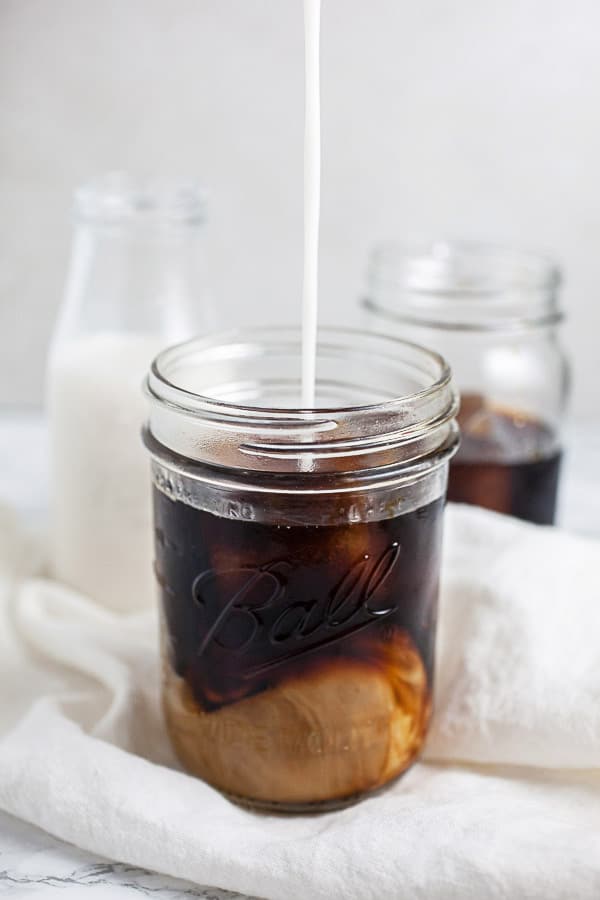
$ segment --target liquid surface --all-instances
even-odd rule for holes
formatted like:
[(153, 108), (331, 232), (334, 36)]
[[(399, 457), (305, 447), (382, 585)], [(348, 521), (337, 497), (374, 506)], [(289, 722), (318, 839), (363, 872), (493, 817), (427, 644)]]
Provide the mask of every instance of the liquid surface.
[(404, 516), (377, 522), (330, 526), (277, 526), (225, 519), (173, 500), (155, 490), (156, 573), (162, 592), (165, 642), (165, 707), (171, 736), (184, 765), (229, 794), (274, 804), (307, 804), (352, 796), (385, 783), (405, 769), (421, 747), (430, 711), (441, 536), (442, 499)]
[(553, 431), (543, 423), (508, 410), (486, 406), (482, 398), (468, 394), (462, 401), (458, 420), (461, 427), (461, 443), (458, 453), (450, 465), (448, 492), (448, 500), (477, 505), (538, 524), (550, 524), (554, 523), (561, 456)]

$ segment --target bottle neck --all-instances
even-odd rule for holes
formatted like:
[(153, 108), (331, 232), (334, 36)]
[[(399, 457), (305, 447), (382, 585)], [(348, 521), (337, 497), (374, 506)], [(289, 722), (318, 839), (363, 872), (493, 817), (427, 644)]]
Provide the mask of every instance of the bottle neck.
[(141, 182), (120, 174), (108, 174), (80, 188), (75, 197), (75, 228), (64, 298), (54, 335), (53, 346), (63, 341), (104, 334), (161, 338), (165, 344), (181, 339), (211, 326), (211, 307), (207, 296), (204, 249), (204, 201), (201, 191), (193, 184), (174, 184), (163, 181)]
[(165, 345), (185, 338), (214, 326), (212, 305), (208, 294), (204, 250), (204, 226), (200, 223), (175, 223), (141, 226), (136, 223), (109, 224), (80, 222), (75, 229), (64, 297), (54, 334), (53, 347), (65, 341), (102, 334), (156, 337)]
[(107, 330), (154, 334), (160, 333), (170, 340), (195, 331), (202, 323), (195, 320), (205, 294), (204, 226), (195, 223), (142, 226), (135, 224), (102, 225), (82, 222), (76, 228), (65, 295), (65, 312), (75, 326), (95, 332)]

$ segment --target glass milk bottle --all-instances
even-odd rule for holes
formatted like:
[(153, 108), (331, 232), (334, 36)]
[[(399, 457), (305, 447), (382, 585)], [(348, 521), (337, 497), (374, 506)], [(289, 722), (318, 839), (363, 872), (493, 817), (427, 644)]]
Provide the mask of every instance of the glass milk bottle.
[(204, 271), (204, 234), (205, 212), (202, 195), (194, 184), (138, 184), (125, 175), (108, 175), (79, 189), (75, 199), (76, 225), (66, 289), (50, 349), (47, 377), (47, 404), (50, 428), (52, 512), (51, 523), (52, 575), (111, 609), (126, 611), (140, 609), (152, 603), (154, 592), (152, 569), (151, 509), (146, 459), (139, 435), (146, 409), (141, 386), (150, 361), (162, 347), (212, 325)]
[(454, 502), (472, 503), (542, 525), (554, 522), (562, 448), (562, 433), (569, 381), (568, 366), (558, 336), (563, 315), (559, 303), (560, 273), (556, 265), (545, 257), (507, 247), (473, 242), (439, 242), (419, 247), (386, 244), (373, 249), (370, 259), (365, 309), (367, 325), (374, 330), (396, 335), (435, 349), (450, 361), (461, 395), (461, 446), (450, 467), (448, 498)]

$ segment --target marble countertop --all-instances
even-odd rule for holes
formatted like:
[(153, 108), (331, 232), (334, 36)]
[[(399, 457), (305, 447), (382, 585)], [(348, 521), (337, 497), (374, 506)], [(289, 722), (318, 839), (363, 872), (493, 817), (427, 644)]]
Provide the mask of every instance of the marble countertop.
[[(214, 888), (193, 885), (123, 864), (107, 861), (65, 843), (36, 828), (0, 812), (0, 896), (27, 897), (42, 893), (45, 898), (64, 898), (66, 890), (80, 897), (82, 887), (89, 896), (101, 900), (125, 900), (137, 897), (151, 897), (157, 900), (183, 900), (187, 898), (203, 898), (207, 900), (242, 900), (240, 895)], [(47, 436), (42, 420), (34, 414), (0, 413), (0, 503), (8, 503), (20, 509), (33, 525), (43, 528), (47, 503)], [(600, 423), (583, 423), (571, 428), (566, 443), (568, 448), (562, 479), (559, 521), (562, 526), (582, 534), (600, 535)]]
[(74, 899), (84, 887), (91, 900), (132, 900), (143, 897), (151, 897), (157, 900), (186, 900), (193, 897), (208, 900), (243, 900), (242, 895), (208, 887), (195, 886), (163, 875), (146, 871), (127, 865), (108, 861), (60, 841), (41, 830), (0, 812), (0, 897), (8, 896), (12, 898), (35, 896), (42, 893), (45, 898), (64, 898), (67, 890)]

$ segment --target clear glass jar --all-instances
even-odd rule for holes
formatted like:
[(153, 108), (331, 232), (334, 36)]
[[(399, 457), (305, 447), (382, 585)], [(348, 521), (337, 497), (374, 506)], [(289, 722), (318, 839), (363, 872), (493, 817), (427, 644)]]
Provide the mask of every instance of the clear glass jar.
[(541, 524), (554, 522), (561, 453), (563, 421), (568, 390), (568, 367), (558, 339), (558, 326), (563, 317), (559, 304), (560, 272), (554, 263), (541, 256), (495, 245), (440, 242), (421, 247), (386, 244), (375, 248), (370, 257), (366, 297), (363, 301), (366, 327), (431, 346), (448, 359), (461, 394), (461, 446), (451, 466), (447, 498), (459, 502), (473, 503)]
[(204, 243), (205, 208), (201, 192), (192, 184), (139, 183), (125, 175), (107, 175), (79, 189), (75, 199), (76, 224), (67, 283), (50, 350), (47, 377), (47, 405), (51, 439), (52, 541), (51, 563), (54, 576), (105, 605), (121, 611), (140, 608), (152, 602), (155, 588), (148, 573), (152, 554), (151, 508), (147, 488), (147, 458), (138, 441), (146, 410), (141, 386), (150, 362), (162, 347), (212, 326), (212, 307), (206, 290)]
[(449, 459), (457, 446), (456, 397), (448, 368), (440, 356), (405, 342), (347, 331), (322, 330), (317, 353), (317, 408), (300, 410), (301, 337), (295, 329), (264, 329), (191, 341), (162, 352), (153, 364), (147, 383), (152, 408), (144, 439), (152, 457), (156, 561), (155, 572), (161, 594), (165, 719), (176, 751), (186, 768), (243, 805), (289, 811), (339, 807), (385, 784), (403, 772), (419, 753), (430, 717), (443, 509)]

